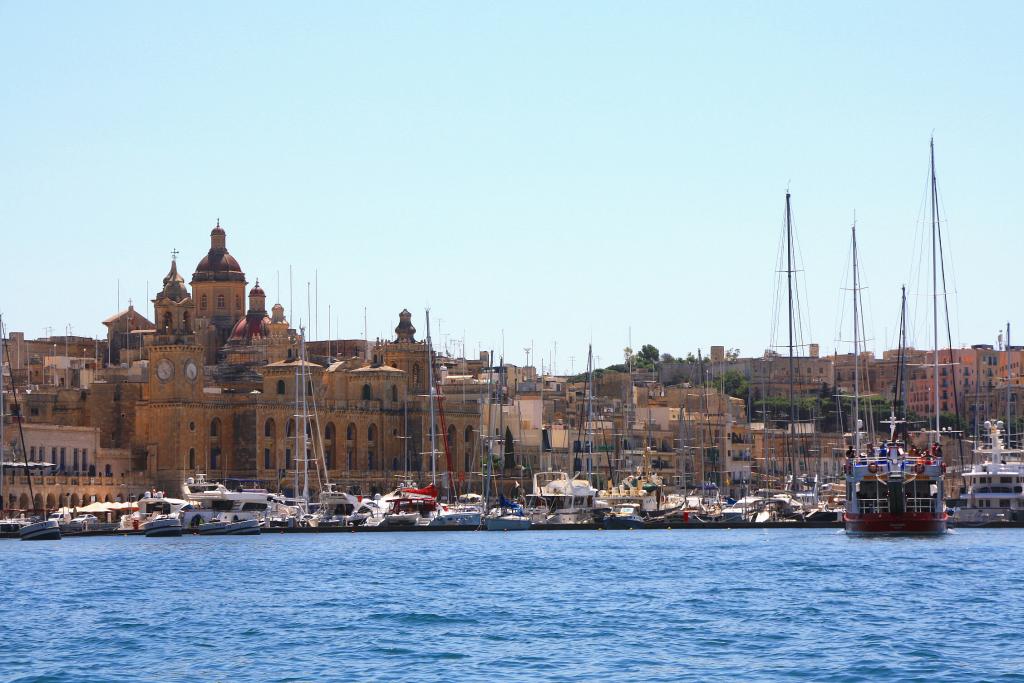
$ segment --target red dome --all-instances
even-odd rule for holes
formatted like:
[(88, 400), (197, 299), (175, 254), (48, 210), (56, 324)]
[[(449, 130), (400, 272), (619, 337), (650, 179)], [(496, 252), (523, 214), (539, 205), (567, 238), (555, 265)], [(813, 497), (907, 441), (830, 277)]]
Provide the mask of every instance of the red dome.
[(248, 297), (266, 297), (264, 290), (259, 286), (258, 282), (250, 291)]
[(254, 314), (250, 313), (236, 323), (229, 338), (229, 341), (242, 342), (248, 342), (261, 339), (268, 338), (270, 334), (271, 319), (264, 313), (260, 313)]
[(241, 272), (240, 266), (235, 258), (226, 252), (212, 252), (207, 254), (199, 263), (195, 272), (219, 273), (217, 272)]

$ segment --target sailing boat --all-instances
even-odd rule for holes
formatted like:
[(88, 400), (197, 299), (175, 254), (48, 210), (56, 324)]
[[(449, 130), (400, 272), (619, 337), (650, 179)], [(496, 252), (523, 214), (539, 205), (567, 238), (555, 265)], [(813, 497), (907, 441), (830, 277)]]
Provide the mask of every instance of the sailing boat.
[[(60, 540), (61, 534), (58, 519), (46, 519), (44, 509), (44, 519), (23, 525), (18, 530), (20, 540)], [(9, 362), (11, 357), (7, 337), (0, 319), (0, 336), (3, 340), (3, 353), (0, 353), (0, 511), (4, 504), (2, 483), (3, 479), (3, 422), (5, 417), (4, 408), (2, 379), (3, 357), (5, 352)], [(29, 462), (16, 386), (12, 378), (13, 414), (17, 420), (21, 449), (24, 460), (26, 478), (28, 482), (30, 500), (36, 501), (32, 488), (31, 466)]]
[(853, 446), (849, 451), (846, 465), (847, 497), (844, 519), (847, 533), (868, 535), (887, 534), (937, 535), (947, 532), (947, 518), (943, 497), (943, 480), (946, 467), (939, 442), (938, 361), (937, 283), (938, 241), (938, 206), (934, 159), (934, 147), (932, 142), (931, 151), (933, 325), (933, 368), (935, 427), (935, 446), (918, 453), (896, 438), (897, 420), (894, 414), (889, 418), (890, 438), (876, 450), (872, 445), (861, 451), (861, 428), (859, 418), (859, 338), (860, 324), (858, 313), (860, 295), (855, 226), (852, 230), (854, 325), (854, 378), (855, 382)]

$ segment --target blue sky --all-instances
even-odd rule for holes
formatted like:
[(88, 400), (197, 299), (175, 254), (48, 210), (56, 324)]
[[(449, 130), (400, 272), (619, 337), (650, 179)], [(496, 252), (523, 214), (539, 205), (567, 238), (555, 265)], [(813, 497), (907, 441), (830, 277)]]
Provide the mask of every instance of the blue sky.
[(1015, 320), (1020, 237), (1021, 5), (1012, 3), (376, 3), (0, 3), (0, 219), (3, 229), (0, 305), (9, 328), (41, 336), (46, 326), (94, 336), (120, 300), (152, 298), (175, 247), (188, 274), (208, 248), (208, 233), (218, 216), (250, 281), (258, 277), (288, 307), (287, 269), (294, 271), (294, 322), (305, 317), (305, 283), (319, 276), (318, 337), (326, 337), (328, 304), (344, 337), (362, 337), (365, 306), (370, 337), (389, 334), (406, 306), (421, 330), (427, 304), (450, 345), (464, 337), (467, 353), (492, 348), (521, 363), (524, 346), (549, 359), (558, 341), (558, 370), (581, 369), (590, 338), (602, 365), (617, 361), (629, 337), (679, 355), (717, 343), (758, 354), (771, 343), (773, 288), (785, 189), (790, 187), (804, 267), (807, 340), (835, 347), (851, 220), (856, 210), (872, 346), (881, 350), (896, 334), (899, 286), (909, 279), (927, 171), (928, 138), (934, 132), (956, 286), (954, 340), (991, 343), (1006, 320)]

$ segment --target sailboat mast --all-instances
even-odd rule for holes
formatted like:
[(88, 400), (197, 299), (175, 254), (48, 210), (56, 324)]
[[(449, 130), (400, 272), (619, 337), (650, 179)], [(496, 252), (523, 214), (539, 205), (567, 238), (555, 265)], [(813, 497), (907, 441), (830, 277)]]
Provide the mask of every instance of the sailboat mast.
[(793, 248), (791, 210), (791, 196), (787, 189), (786, 196), (786, 235), (787, 269), (788, 323), (788, 392), (790, 419), (786, 439), (786, 457), (789, 461), (795, 485), (796, 470), (795, 455), (792, 451), (792, 441), (795, 422), (794, 373), (794, 314), (793, 291)]
[[(300, 431), (300, 404), (301, 378), (299, 372), (301, 366), (297, 363), (295, 367), (294, 378), (295, 385), (294, 398), (294, 409), (292, 422), (295, 431), (294, 458), (294, 475), (292, 488), (293, 496), (298, 497), (299, 479), (299, 455), (301, 446)], [(300, 337), (299, 342), (301, 350), (301, 336), (304, 330), (300, 324)], [(301, 351), (298, 352), (299, 360), (301, 360)]]
[(1010, 323), (1008, 320), (1006, 331), (1006, 356), (1007, 370), (1006, 407), (1007, 413), (1006, 427), (1004, 431), (1004, 441), (1009, 447), (1009, 438), (1011, 430), (1011, 406), (1010, 402), (1011, 396), (1011, 355), (1010, 332)]
[(856, 458), (860, 453), (860, 425), (859, 414), (860, 376), (859, 351), (859, 327), (858, 318), (859, 312), (858, 301), (859, 297), (858, 262), (856, 235), (856, 224), (851, 227), (852, 245), (853, 296), (854, 350), (854, 390), (853, 403), (854, 453)]
[(433, 359), (429, 312), (429, 307), (426, 311), (426, 316), (427, 332), (426, 337), (428, 377), (428, 392), (430, 443), (431, 471), (431, 481), (436, 487), (436, 444), (434, 404)]
[(935, 441), (939, 441), (940, 425), (938, 350), (938, 284), (938, 250), (938, 210), (937, 185), (935, 167), (934, 140), (930, 139), (931, 216), (932, 228), (931, 240), (932, 244), (932, 276), (933, 310), (933, 383)]
[(593, 385), (592, 344), (588, 344), (588, 359), (587, 402), (587, 431), (586, 429), (587, 441), (585, 447), (588, 458), (587, 465), (588, 481), (592, 478), (593, 442)]
[(309, 449), (308, 436), (308, 421), (309, 417), (307, 393), (307, 368), (305, 362), (306, 357), (305, 344), (305, 331), (303, 327), (300, 343), (300, 373), (301, 381), (302, 439), (303, 500), (308, 510), (309, 500), (309, 486), (308, 453)]

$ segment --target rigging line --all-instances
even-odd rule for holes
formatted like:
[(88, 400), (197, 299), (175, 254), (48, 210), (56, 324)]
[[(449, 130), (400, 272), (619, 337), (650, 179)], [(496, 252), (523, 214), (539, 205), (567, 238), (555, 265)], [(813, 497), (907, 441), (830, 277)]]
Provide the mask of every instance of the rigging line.
[[(936, 226), (939, 250), (939, 259), (942, 285), (943, 289), (943, 302), (946, 319), (946, 326), (948, 346), (948, 354), (953, 382), (953, 394), (956, 423), (956, 434), (958, 453), (962, 472), (964, 466), (963, 437), (960, 422), (959, 393), (956, 378), (956, 367), (953, 363), (953, 350), (949, 311), (949, 306), (943, 243), (943, 232), (941, 228), (941, 222), (936, 215)], [(938, 198), (937, 183), (934, 191), (937, 200)], [(937, 404), (936, 410), (937, 414), (939, 407)], [(941, 441), (937, 434), (937, 440)]]

